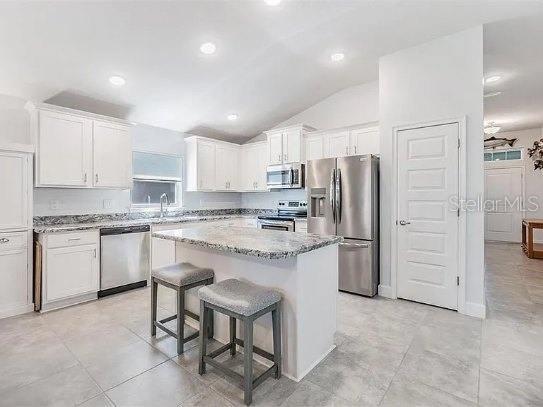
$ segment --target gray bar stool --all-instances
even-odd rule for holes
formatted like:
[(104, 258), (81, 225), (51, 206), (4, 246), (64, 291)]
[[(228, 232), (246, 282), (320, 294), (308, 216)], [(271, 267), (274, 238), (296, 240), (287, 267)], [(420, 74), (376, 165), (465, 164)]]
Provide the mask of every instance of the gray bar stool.
[[(198, 337), (199, 331), (185, 338), (184, 335), (184, 328), (185, 316), (188, 316), (197, 321), (200, 321), (200, 317), (194, 313), (185, 309), (185, 292), (190, 289), (199, 286), (213, 284), (214, 273), (212, 269), (196, 267), (190, 263), (184, 262), (153, 269), (151, 273), (151, 335), (156, 336), (156, 327), (177, 339), (177, 354), (183, 353), (185, 343)], [(177, 293), (177, 314), (157, 321), (157, 294), (158, 284), (174, 289)], [(173, 332), (163, 324), (177, 318), (177, 332)], [(213, 332), (213, 317), (206, 320), (209, 325), (207, 332), (212, 338)]]
[[(240, 381), (244, 390), (244, 401), (247, 406), (252, 402), (252, 395), (253, 389), (263, 382), (267, 377), (274, 375), (277, 380), (281, 377), (281, 318), (280, 314), (281, 294), (274, 290), (261, 287), (234, 279), (227, 279), (199, 289), (198, 294), (200, 301), (200, 334), (199, 338), (200, 346), (199, 375), (205, 374), (206, 362), (224, 373)], [(229, 316), (230, 320), (230, 342), (207, 355), (208, 326), (209, 310), (214, 310)], [(272, 312), (273, 341), (274, 354), (270, 353), (253, 345), (253, 324), (256, 319), (268, 312)], [(213, 359), (229, 349), (232, 356), (236, 354), (236, 344), (244, 348), (244, 373), (243, 376)], [(253, 352), (273, 362), (272, 366), (259, 376), (253, 379), (253, 371), (252, 366)], [(236, 338), (236, 319), (243, 321), (244, 329), (244, 340)]]

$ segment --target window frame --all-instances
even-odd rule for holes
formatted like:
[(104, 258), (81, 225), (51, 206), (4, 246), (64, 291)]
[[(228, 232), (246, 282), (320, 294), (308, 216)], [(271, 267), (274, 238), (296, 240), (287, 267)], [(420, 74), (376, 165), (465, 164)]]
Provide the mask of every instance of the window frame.
[[(167, 177), (153, 176), (141, 174), (132, 174), (132, 181), (137, 181), (160, 182), (166, 183), (175, 182), (175, 192), (177, 203), (166, 206), (166, 211), (182, 209), (183, 201), (183, 191), (184, 169), (184, 157), (178, 154), (174, 154), (145, 150), (133, 150), (131, 154), (138, 153), (145, 153), (168, 157), (173, 157), (179, 159), (181, 168), (181, 177)], [(130, 189), (130, 200), (131, 208), (142, 210), (155, 211), (160, 208), (160, 203), (133, 203), (132, 196), (132, 189)]]

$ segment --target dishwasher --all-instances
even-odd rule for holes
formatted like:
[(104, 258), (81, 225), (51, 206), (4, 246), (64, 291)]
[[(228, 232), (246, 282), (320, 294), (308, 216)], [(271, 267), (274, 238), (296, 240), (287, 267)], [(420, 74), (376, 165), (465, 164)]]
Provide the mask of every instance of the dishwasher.
[(100, 260), (100, 290), (97, 297), (102, 297), (140, 287), (146, 287), (150, 272), (150, 225), (109, 228), (104, 228), (100, 230)]

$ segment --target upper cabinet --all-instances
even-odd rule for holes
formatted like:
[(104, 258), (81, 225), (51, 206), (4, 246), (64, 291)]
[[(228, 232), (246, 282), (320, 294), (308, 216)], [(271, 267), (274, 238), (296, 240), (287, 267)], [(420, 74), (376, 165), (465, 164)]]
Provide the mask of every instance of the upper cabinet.
[(33, 119), (33, 136), (36, 142), (35, 183), (37, 187), (104, 188), (130, 188), (132, 184), (132, 143), (128, 123), (120, 120), (47, 105), (31, 108)]
[(315, 129), (302, 125), (297, 125), (284, 128), (276, 129), (265, 132), (267, 136), (268, 151), (267, 158), (268, 164), (272, 165), (303, 162), (305, 158), (304, 150), (306, 145), (302, 142), (303, 138), (307, 132)]
[(130, 188), (132, 184), (132, 145), (130, 132), (128, 127), (114, 123), (99, 121), (94, 120), (93, 123), (93, 167), (94, 173), (93, 186), (97, 187), (118, 188)]
[(374, 154), (380, 154), (380, 146), (379, 131), (378, 127), (365, 127), (367, 128), (356, 129), (350, 131), (350, 148), (349, 155)]
[(375, 126), (368, 127), (368, 124), (362, 127), (311, 132), (307, 134), (304, 141), (305, 149), (306, 161), (317, 159), (369, 154), (379, 154), (380, 149), (379, 128)]
[(340, 157), (349, 155), (350, 143), (350, 131), (339, 131), (327, 134), (328, 145), (328, 149), (327, 149), (329, 157)]
[(32, 225), (32, 156), (30, 153), (5, 150), (0, 147), (0, 188), (3, 197), (0, 201), (0, 231), (25, 229)]
[(239, 184), (240, 146), (232, 146), (227, 144), (217, 143), (215, 150), (215, 189), (218, 191), (235, 191), (240, 188)]
[(40, 110), (38, 114), (36, 174), (36, 186), (50, 186), (87, 187), (92, 186), (92, 136), (93, 128), (92, 120), (84, 117), (44, 110)]
[(258, 192), (267, 191), (266, 172), (267, 168), (268, 146), (266, 142), (260, 142), (243, 145), (241, 148), (241, 190), (248, 192)]
[(190, 137), (186, 139), (186, 167), (187, 191), (213, 191), (215, 188), (215, 180), (216, 172), (215, 151), (216, 145), (213, 140), (197, 137)]

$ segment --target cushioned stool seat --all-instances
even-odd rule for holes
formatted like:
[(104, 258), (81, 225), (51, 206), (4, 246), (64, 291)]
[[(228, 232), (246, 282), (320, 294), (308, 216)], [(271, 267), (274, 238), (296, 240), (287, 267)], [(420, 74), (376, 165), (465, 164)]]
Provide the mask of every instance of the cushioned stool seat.
[[(199, 342), (200, 346), (199, 367), (199, 375), (206, 374), (206, 363), (211, 365), (223, 373), (241, 381), (244, 392), (244, 401), (246, 405), (251, 404), (253, 389), (264, 381), (267, 377), (274, 376), (278, 380), (281, 376), (281, 294), (275, 290), (234, 279), (228, 279), (213, 284), (204, 286), (197, 291), (200, 299), (200, 329)], [(208, 329), (210, 318), (210, 311), (215, 311), (228, 316), (229, 320), (230, 342), (207, 354), (207, 348)], [(253, 333), (254, 321), (267, 313), (271, 313), (272, 318), (273, 354), (263, 349), (253, 345)], [(215, 358), (229, 350), (231, 355), (235, 355), (237, 346), (244, 347), (244, 367), (242, 376), (222, 362), (218, 362)], [(253, 352), (271, 361), (273, 365), (257, 377), (253, 377)], [(241, 320), (244, 326), (243, 335), (243, 340), (236, 337), (236, 330), (237, 320)]]
[(258, 286), (235, 279), (227, 279), (199, 289), (198, 294), (200, 299), (206, 302), (245, 316), (250, 316), (280, 301), (282, 296), (274, 290)]
[(214, 274), (213, 270), (208, 268), (199, 268), (190, 263), (184, 262), (165, 266), (153, 269), (151, 273), (151, 276), (157, 279), (179, 287), (189, 285), (201, 281), (213, 278)]
[[(213, 283), (214, 273), (212, 269), (206, 268), (200, 268), (187, 262), (164, 266), (153, 269), (151, 273), (151, 335), (156, 337), (156, 329), (158, 328), (177, 339), (177, 351), (179, 355), (184, 352), (184, 344), (198, 337), (198, 332), (192, 334), (187, 337), (184, 336), (184, 331), (185, 317), (187, 316), (197, 321), (200, 321), (200, 316), (185, 308), (185, 293), (192, 288)], [(158, 300), (157, 299), (159, 284), (177, 291), (177, 314), (158, 320), (157, 319)], [(176, 333), (164, 324), (175, 319), (177, 320), (177, 328)], [(208, 320), (209, 326), (207, 330), (209, 335), (213, 337), (213, 319), (211, 316)]]

